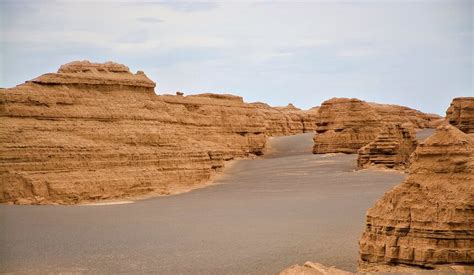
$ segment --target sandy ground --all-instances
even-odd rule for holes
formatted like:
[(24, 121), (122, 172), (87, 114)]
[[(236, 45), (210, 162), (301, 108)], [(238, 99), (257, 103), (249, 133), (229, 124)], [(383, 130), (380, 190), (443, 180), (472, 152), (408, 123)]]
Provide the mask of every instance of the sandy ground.
[(270, 140), (270, 151), (264, 158), (237, 161), (216, 178), (214, 185), (179, 195), (143, 200), (128, 204), (77, 206), (34, 206), (0, 205), (0, 272), (32, 272), (127, 273), (148, 272), (165, 274), (188, 273), (220, 274), (233, 273), (274, 274), (295, 263), (303, 263), (308, 260), (349, 270), (355, 271), (358, 257), (358, 238), (364, 227), (365, 211), (386, 191), (404, 179), (405, 175), (371, 170), (354, 172), (357, 155), (311, 155), (312, 133), (290, 137), (274, 138)]

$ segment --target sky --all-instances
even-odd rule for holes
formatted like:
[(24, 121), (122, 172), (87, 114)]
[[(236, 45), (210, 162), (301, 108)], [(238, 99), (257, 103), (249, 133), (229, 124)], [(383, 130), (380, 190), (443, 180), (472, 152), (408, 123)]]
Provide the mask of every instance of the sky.
[(82, 1), (0, 0), (0, 87), (12, 87), (45, 73), (57, 71), (60, 65), (76, 60), (88, 60), (96, 62), (114, 61), (129, 66), (132, 71), (143, 70), (157, 85), (155, 91), (159, 94), (180, 91), (189, 94), (209, 92), (241, 95), (247, 102), (262, 101), (274, 106), (282, 106), (291, 103), (304, 109), (319, 105), (325, 100), (334, 97), (353, 97), (373, 102), (400, 104), (431, 113), (443, 114), (454, 96), (474, 96), (473, 83), (473, 1), (405, 1), (261, 1), (205, 2), (101, 1)]

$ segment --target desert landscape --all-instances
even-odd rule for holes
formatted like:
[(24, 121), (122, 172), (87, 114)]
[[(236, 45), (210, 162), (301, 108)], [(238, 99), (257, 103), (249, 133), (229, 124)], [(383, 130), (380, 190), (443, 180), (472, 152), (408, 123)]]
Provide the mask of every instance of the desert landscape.
[[(323, 3), (206, 3), (169, 2), (149, 3), (21, 3), (7, 0), (0, 5), (6, 28), (0, 26), (5, 55), (0, 80), (0, 105), (0, 274), (137, 274), (269, 274), (292, 275), (315, 274), (474, 274), (474, 91), (472, 87), (472, 61), (471, 29), (466, 31), (469, 3), (460, 0), (449, 3)], [(54, 18), (61, 18), (70, 33), (46, 30)], [(66, 46), (48, 44), (55, 35), (65, 40)], [(341, 30), (317, 26), (335, 23)], [(280, 20), (264, 19), (267, 12)], [(111, 22), (108, 14), (120, 15)]]

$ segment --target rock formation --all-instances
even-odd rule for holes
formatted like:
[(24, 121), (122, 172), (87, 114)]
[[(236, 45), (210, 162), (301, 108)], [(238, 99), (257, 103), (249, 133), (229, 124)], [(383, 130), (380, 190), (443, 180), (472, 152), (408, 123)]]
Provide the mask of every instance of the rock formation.
[(385, 123), (396, 124), (396, 123), (401, 124), (409, 125), (416, 129), (431, 128), (435, 128), (441, 125), (443, 118), (437, 115), (433, 114), (427, 114), (420, 111), (403, 106), (388, 104), (368, 103), (373, 107), (374, 107), (381, 117)]
[(446, 117), (450, 124), (451, 124), (467, 134), (474, 134), (474, 97), (461, 97), (457, 98), (454, 98), (451, 104), (446, 113)]
[(356, 153), (362, 147), (373, 141), (386, 124), (404, 124), (414, 128), (420, 128), (431, 127), (438, 123), (440, 117), (435, 115), (429, 115), (403, 106), (369, 103), (357, 99), (339, 98), (334, 98), (324, 102), (319, 109), (316, 124), (316, 134), (314, 138), (314, 146), (313, 151), (315, 154), (328, 153)]
[(410, 155), (416, 148), (417, 144), (416, 138), (414, 132), (408, 127), (403, 126), (399, 124), (386, 124), (376, 138), (376, 139), (360, 149), (359, 148), (357, 163), (359, 168), (377, 167), (403, 169), (407, 168)]
[(412, 155), (408, 179), (385, 194), (367, 213), (366, 228), (360, 240), (360, 271), (385, 271), (396, 270), (397, 265), (417, 266), (424, 268), (442, 268), (446, 265), (468, 266), (474, 264), (474, 140), (453, 126), (447, 125), (438, 127), (435, 133), (420, 144)]
[(297, 265), (292, 266), (286, 269), (279, 273), (281, 275), (348, 275), (353, 274), (353, 273), (338, 269), (334, 267), (328, 267), (318, 263), (309, 262), (308, 260), (303, 266)]
[(357, 153), (357, 150), (374, 140), (383, 125), (381, 118), (375, 109), (365, 102), (357, 99), (337, 98), (333, 98), (322, 103), (321, 107), (318, 111), (319, 116), (316, 125), (316, 134), (314, 138), (314, 143), (313, 153), (319, 154), (324, 153)]
[(259, 102), (251, 103), (251, 104), (256, 107), (262, 112), (266, 128), (266, 134), (269, 136), (291, 135), (301, 133), (314, 132), (316, 125), (316, 120), (318, 116), (316, 108), (306, 111), (297, 108), (291, 104), (285, 107), (272, 107), (267, 104)]
[(209, 180), (212, 172), (223, 166), (223, 161), (252, 154), (261, 154), (265, 144), (265, 123), (258, 110), (243, 101), (241, 97), (208, 94), (197, 96), (157, 96), (154, 92), (155, 84), (142, 73), (133, 74), (123, 65), (112, 63), (98, 64), (86, 62), (74, 62), (62, 66), (57, 73), (46, 74), (14, 88), (0, 90), (0, 114), (2, 118), (0, 140), (1, 144), (0, 165), (0, 202), (33, 203), (58, 203), (67, 204), (104, 199), (114, 199), (175, 193), (194, 188)]
[[(55, 73), (46, 74), (13, 88), (0, 90), (0, 151), (0, 202), (31, 203), (51, 203), (70, 204), (107, 199), (120, 199), (178, 193), (198, 187), (208, 182), (213, 172), (221, 168), (226, 160), (262, 154), (265, 145), (268, 123), (264, 114), (266, 111), (244, 102), (241, 97), (229, 95), (207, 94), (187, 96), (180, 92), (175, 96), (167, 95), (157, 96), (154, 91), (155, 84), (142, 72), (133, 75), (126, 66), (110, 62), (102, 64), (83, 61), (65, 64)], [(286, 123), (280, 130), (273, 131), (272, 135), (302, 132), (306, 126), (294, 126), (302, 123), (297, 110), (291, 116), (284, 111), (274, 109), (279, 113), (285, 113)], [(292, 122), (291, 117), (299, 118), (297, 122)]]

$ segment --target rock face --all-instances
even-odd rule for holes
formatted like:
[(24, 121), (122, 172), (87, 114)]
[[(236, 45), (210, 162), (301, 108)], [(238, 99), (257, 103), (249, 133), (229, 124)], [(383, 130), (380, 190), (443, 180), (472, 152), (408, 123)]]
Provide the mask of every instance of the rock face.
[(328, 267), (318, 263), (309, 262), (308, 260), (303, 266), (297, 265), (292, 266), (280, 272), (280, 275), (348, 275), (353, 274), (353, 273), (338, 269), (334, 267)]
[(44, 75), (11, 89), (0, 89), (0, 149), (0, 202), (73, 204), (80, 202), (177, 193), (197, 187), (208, 181), (214, 171), (222, 167), (225, 160), (262, 153), (265, 143), (266, 124), (259, 110), (236, 96), (207, 94), (192, 96), (157, 96), (154, 92), (155, 83), (140, 72), (133, 74), (125, 66), (114, 63), (99, 64), (87, 62), (74, 62), (62, 66), (57, 73)]
[(446, 117), (450, 124), (456, 127), (462, 131), (469, 134), (474, 134), (474, 97), (460, 97), (458, 98), (454, 98), (451, 104), (446, 113)]
[(318, 112), (319, 116), (316, 125), (316, 134), (314, 138), (314, 142), (313, 153), (317, 154), (332, 153), (356, 153), (359, 149), (375, 139), (383, 124), (380, 116), (375, 109), (367, 103), (358, 99), (334, 98), (327, 101), (323, 102)]
[(291, 104), (285, 107), (272, 107), (264, 103), (257, 102), (251, 104), (260, 110), (265, 121), (266, 134), (269, 136), (275, 136), (290, 135), (309, 132), (314, 132), (316, 125), (316, 120), (318, 116), (317, 110), (316, 108), (306, 111), (304, 111), (295, 107)]
[(387, 124), (378, 135), (375, 140), (360, 149), (359, 148), (357, 162), (358, 168), (381, 167), (385, 168), (406, 169), (408, 164), (410, 155), (416, 148), (417, 142), (414, 132), (408, 127), (403, 126), (399, 124)]
[(357, 153), (359, 149), (373, 141), (386, 124), (404, 124), (414, 128), (420, 128), (431, 127), (439, 122), (439, 116), (426, 114), (403, 106), (369, 103), (357, 99), (341, 98), (334, 98), (324, 102), (319, 109), (316, 124), (316, 134), (314, 138), (314, 144), (313, 153), (317, 154), (332, 153)]
[(0, 114), (2, 121), (0, 125), (0, 202), (29, 203), (51, 203), (70, 204), (108, 199), (121, 199), (179, 193), (201, 186), (208, 182), (214, 172), (222, 167), (226, 160), (263, 154), (267, 135), (286, 135), (315, 130), (315, 111), (301, 111), (293, 106), (274, 108), (264, 104), (247, 104), (239, 96), (216, 94), (205, 94), (186, 96), (181, 92), (171, 95), (157, 96), (154, 91), (155, 84), (142, 71), (132, 74), (126, 66), (111, 62), (101, 64), (82, 61), (69, 63), (61, 66), (57, 73), (48, 73), (11, 89), (0, 89)]
[(437, 115), (433, 114), (427, 114), (420, 111), (403, 106), (389, 104), (385, 104), (369, 103), (373, 107), (374, 107), (381, 117), (385, 123), (394, 124), (400, 124), (409, 125), (416, 129), (431, 128), (435, 128), (441, 125), (443, 118)]
[(405, 181), (388, 192), (367, 212), (366, 228), (360, 240), (360, 271), (368, 270), (373, 271), (385, 271), (390, 270), (392, 266), (402, 264), (427, 268), (441, 268), (445, 265), (472, 265), (474, 261), (474, 142), (472, 138), (452, 126), (448, 125), (439, 127), (433, 135), (421, 143), (413, 154), (409, 171), (409, 176)]

